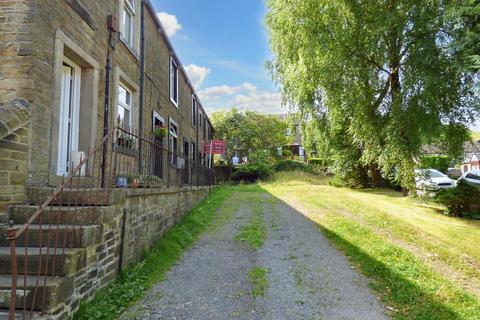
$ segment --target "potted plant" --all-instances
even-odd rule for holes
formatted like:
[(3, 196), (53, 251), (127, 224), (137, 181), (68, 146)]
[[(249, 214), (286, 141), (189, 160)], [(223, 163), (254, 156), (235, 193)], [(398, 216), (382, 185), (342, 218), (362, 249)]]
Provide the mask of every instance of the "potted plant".
[(163, 126), (156, 126), (154, 130), (153, 131), (153, 136), (158, 139), (162, 139), (166, 136), (167, 132), (165, 127)]
[(133, 178), (132, 180), (131, 187), (134, 188), (139, 188), (140, 186), (140, 179), (138, 178)]

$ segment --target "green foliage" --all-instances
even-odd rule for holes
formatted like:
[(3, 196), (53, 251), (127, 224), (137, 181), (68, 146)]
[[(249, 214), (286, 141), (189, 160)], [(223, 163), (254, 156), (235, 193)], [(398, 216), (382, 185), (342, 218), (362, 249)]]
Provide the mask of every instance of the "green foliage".
[(154, 129), (153, 134), (155, 137), (159, 138), (163, 138), (167, 135), (167, 131), (165, 127), (158, 127)]
[(275, 171), (297, 171), (311, 172), (312, 170), (311, 166), (310, 166), (306, 163), (301, 161), (291, 160), (280, 160), (275, 163)]
[(145, 255), (142, 261), (126, 269), (116, 281), (104, 289), (100, 290), (91, 301), (82, 303), (79, 310), (75, 315), (73, 319), (82, 320), (102, 320), (117, 319), (119, 315), (137, 300), (141, 298), (147, 290), (156, 284), (181, 256), (185, 249), (191, 246), (206, 229), (214, 218), (217, 208), (231, 195), (232, 189), (228, 188), (216, 187), (207, 199), (189, 213), (185, 217), (179, 224), (169, 230)]
[(254, 182), (258, 180), (263, 180), (268, 178), (272, 176), (273, 172), (272, 166), (266, 163), (262, 164), (252, 164), (248, 163), (237, 167), (234, 170), (234, 172), (231, 177), (231, 181), (239, 181)]
[(480, 187), (467, 182), (463, 180), (460, 180), (456, 188), (440, 190), (435, 197), (436, 201), (446, 206), (447, 206), (449, 213), (456, 216), (469, 216), (480, 212), (472, 212), (472, 208), (480, 206)]
[(475, 0), (457, 0), (449, 9), (448, 16), (453, 26), (453, 40), (452, 47), (456, 50), (459, 57), (459, 66), (466, 69), (476, 70), (480, 70), (480, 48), (478, 45), (480, 42), (480, 3)]
[(309, 164), (321, 166), (326, 167), (330, 166), (332, 163), (333, 162), (329, 159), (325, 158), (309, 158), (308, 161)]
[(282, 151), (282, 156), (285, 158), (291, 158), (293, 155), (292, 151), (289, 149), (283, 148)]
[(455, 159), (465, 137), (465, 128), (478, 113), (479, 103), (473, 91), (475, 76), (455, 68), (457, 57), (451, 50), (453, 25), (445, 19), (447, 9), (456, 4), (456, 0), (436, 1), (425, 0), (371, 1), (367, 3), (341, 0), (267, 0), (268, 11), (266, 22), (274, 58), (269, 65), (273, 78), (280, 84), (284, 98), (313, 119), (311, 126), (306, 128), (306, 145), (320, 156), (334, 159), (332, 169), (350, 184), (367, 185), (372, 176), (364, 173), (380, 171), (386, 176), (395, 171), (394, 179), (407, 189), (414, 190), (414, 160), (420, 156), (422, 145), (438, 142), (438, 136), (447, 147), (446, 149)]
[(215, 130), (215, 134), (216, 138), (226, 141), (226, 154), (229, 164), (234, 154), (240, 157), (250, 155), (252, 152), (265, 150), (272, 151), (278, 147), (286, 143), (285, 129), (286, 131), (286, 123), (275, 116), (262, 114), (256, 112), (246, 111), (239, 111), (235, 108), (230, 111), (214, 112), (211, 117)]
[(446, 174), (448, 171), (449, 166), (451, 162), (449, 158), (446, 156), (426, 156), (421, 159), (421, 162), (420, 167), (426, 169), (430, 168), (435, 169), (441, 172)]

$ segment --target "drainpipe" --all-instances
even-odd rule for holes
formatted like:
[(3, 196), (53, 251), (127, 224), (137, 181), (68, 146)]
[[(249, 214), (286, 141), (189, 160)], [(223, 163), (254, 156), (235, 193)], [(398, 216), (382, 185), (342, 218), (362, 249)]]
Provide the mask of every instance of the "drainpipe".
[[(139, 116), (139, 136), (143, 139), (144, 131), (144, 115), (145, 89), (144, 91), (145, 83), (144, 85), (145, 79), (145, 29), (144, 4), (142, 0), (141, 7), (141, 23), (140, 46), (140, 87)], [(139, 173), (142, 174), (143, 172), (143, 142), (140, 138), (139, 144)]]
[[(105, 79), (106, 77), (105, 86), (104, 115), (103, 138), (109, 133), (109, 107), (110, 91), (111, 57), (111, 50), (115, 49), (113, 33), (117, 31), (116, 24), (115, 20), (113, 16), (109, 16), (107, 21), (107, 25), (109, 34), (108, 42), (107, 57), (105, 69), (106, 70)], [(101, 174), (102, 175), (101, 184), (102, 188), (105, 187), (107, 158), (108, 146), (108, 139), (104, 142), (103, 147)]]

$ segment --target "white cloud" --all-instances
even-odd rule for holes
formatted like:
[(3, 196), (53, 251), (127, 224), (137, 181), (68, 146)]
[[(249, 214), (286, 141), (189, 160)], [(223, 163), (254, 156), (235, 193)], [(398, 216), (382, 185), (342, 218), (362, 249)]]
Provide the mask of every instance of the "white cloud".
[(226, 85), (210, 87), (200, 91), (199, 94), (202, 99), (207, 100), (213, 101), (217, 101), (221, 99), (241, 92), (244, 90), (251, 91), (255, 91), (256, 87), (252, 84), (247, 82), (237, 86), (228, 86)]
[(186, 65), (185, 69), (188, 75), (194, 86), (194, 87), (198, 89), (203, 83), (210, 71), (211, 70), (205, 67), (199, 66), (192, 64), (191, 64), (187, 66)]
[(282, 108), (280, 93), (258, 90), (256, 86), (250, 83), (244, 83), (237, 86), (229, 86), (225, 85), (212, 87), (201, 90), (199, 94), (203, 104), (209, 112), (212, 112), (229, 108), (235, 107), (239, 109), (255, 111), (265, 113), (278, 113), (285, 112)]
[(178, 21), (177, 17), (174, 15), (169, 14), (165, 12), (158, 12), (157, 15), (164, 28), (167, 34), (170, 38), (174, 36), (182, 27), (182, 26)]

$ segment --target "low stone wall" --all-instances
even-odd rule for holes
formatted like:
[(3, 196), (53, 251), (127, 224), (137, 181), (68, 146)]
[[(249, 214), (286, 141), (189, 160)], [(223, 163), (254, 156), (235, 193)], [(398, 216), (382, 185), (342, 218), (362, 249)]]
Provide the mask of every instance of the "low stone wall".
[(179, 221), (183, 217), (185, 213), (192, 209), (203, 199), (208, 195), (208, 188), (184, 188), (182, 189), (131, 189), (126, 191), (125, 212), (125, 238), (122, 261), (122, 266), (127, 266), (134, 262), (138, 261), (144, 251), (151, 247), (168, 229)]
[(185, 188), (131, 189), (117, 189), (113, 191), (114, 202), (112, 206), (99, 208), (91, 223), (102, 225), (98, 232), (89, 232), (87, 242), (91, 243), (77, 261), (68, 261), (76, 266), (76, 271), (67, 282), (72, 288), (68, 290), (62, 290), (67, 294), (71, 293), (71, 297), (52, 311), (48, 319), (61, 319), (70, 318), (78, 308), (80, 301), (92, 298), (97, 291), (115, 280), (120, 270), (140, 260), (143, 252), (150, 248), (171, 227), (181, 220), (183, 216), (201, 202), (208, 194), (210, 189), (206, 187)]

